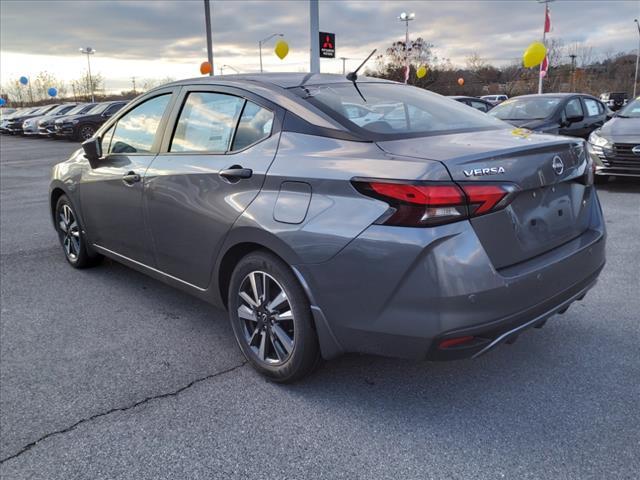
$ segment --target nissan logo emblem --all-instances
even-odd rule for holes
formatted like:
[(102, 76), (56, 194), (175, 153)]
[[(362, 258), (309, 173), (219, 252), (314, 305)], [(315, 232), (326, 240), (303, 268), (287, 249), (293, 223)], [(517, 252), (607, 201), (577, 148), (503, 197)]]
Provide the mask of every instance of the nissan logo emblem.
[(640, 145), (638, 145), (632, 148), (632, 152), (636, 155), (640, 155)]
[(562, 160), (559, 156), (554, 156), (552, 162), (552, 167), (555, 172), (557, 175), (561, 175), (563, 173), (564, 169), (564, 164)]

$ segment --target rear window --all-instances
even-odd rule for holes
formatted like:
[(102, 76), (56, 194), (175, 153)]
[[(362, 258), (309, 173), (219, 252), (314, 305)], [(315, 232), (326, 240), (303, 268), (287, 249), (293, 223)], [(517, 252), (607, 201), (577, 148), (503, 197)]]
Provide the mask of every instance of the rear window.
[(400, 84), (382, 83), (357, 83), (359, 92), (352, 83), (307, 86), (294, 89), (295, 93), (322, 110), (352, 131), (372, 140), (383, 140), (452, 132), (504, 128), (508, 126), (499, 121), (456, 101), (419, 88)]

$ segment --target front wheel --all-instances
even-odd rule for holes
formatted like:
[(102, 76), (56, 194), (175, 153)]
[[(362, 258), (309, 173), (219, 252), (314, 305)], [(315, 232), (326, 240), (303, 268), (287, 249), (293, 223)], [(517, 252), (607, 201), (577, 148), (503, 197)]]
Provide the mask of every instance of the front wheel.
[(87, 245), (83, 230), (77, 215), (71, 203), (66, 195), (62, 195), (58, 200), (56, 204), (55, 216), (56, 228), (67, 261), (75, 268), (86, 268), (96, 265), (103, 258), (99, 254), (92, 252)]
[(285, 383), (296, 381), (310, 374), (318, 363), (320, 356), (317, 336), (314, 327), (309, 303), (304, 291), (288, 265), (276, 256), (266, 252), (254, 252), (243, 258), (235, 268), (230, 283), (228, 303), (232, 327), (237, 341), (244, 355), (256, 370), (275, 381)]

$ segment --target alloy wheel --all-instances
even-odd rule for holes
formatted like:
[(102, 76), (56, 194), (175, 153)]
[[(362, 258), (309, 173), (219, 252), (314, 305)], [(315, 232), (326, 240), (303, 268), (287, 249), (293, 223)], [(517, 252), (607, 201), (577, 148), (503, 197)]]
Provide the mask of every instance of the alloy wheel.
[(93, 127), (89, 126), (85, 126), (80, 129), (80, 135), (79, 135), (82, 140), (87, 140), (91, 138), (94, 135), (95, 131)]
[(261, 271), (254, 271), (245, 276), (238, 291), (239, 300), (237, 313), (247, 345), (260, 360), (271, 365), (284, 363), (292, 355), (295, 339), (295, 332), (293, 312), (285, 291), (278, 281), (268, 274)]
[(73, 262), (76, 262), (80, 254), (80, 229), (72, 209), (69, 205), (63, 204), (59, 212), (59, 226), (63, 248), (68, 259)]

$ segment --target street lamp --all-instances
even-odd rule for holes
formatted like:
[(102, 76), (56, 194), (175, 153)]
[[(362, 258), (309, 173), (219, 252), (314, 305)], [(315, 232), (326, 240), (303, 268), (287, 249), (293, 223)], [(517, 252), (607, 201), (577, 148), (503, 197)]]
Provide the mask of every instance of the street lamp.
[(91, 102), (93, 103), (95, 102), (93, 85), (91, 73), (90, 62), (90, 55), (91, 55), (95, 54), (96, 50), (91, 47), (85, 47), (83, 48), (79, 48), (79, 51), (83, 54), (87, 55), (88, 69), (89, 83), (91, 98)]
[(225, 68), (229, 68), (231, 69), (238, 74), (240, 73), (240, 71), (234, 67), (230, 65), (226, 64), (220, 68), (220, 74), (223, 75), (223, 69)]
[(270, 35), (262, 40), (259, 41), (259, 46), (260, 66), (260, 70), (261, 74), (263, 72), (262, 53), (262, 45), (271, 39), (277, 36), (281, 37), (285, 36), (281, 33), (275, 33)]
[(415, 19), (415, 13), (409, 13), (403, 12), (399, 15), (398, 20), (405, 23), (405, 34), (405, 70), (405, 85), (408, 81), (409, 73), (409, 22)]
[(639, 37), (639, 41), (637, 53), (635, 72), (634, 82), (633, 95), (634, 100), (636, 97), (636, 89), (638, 81), (638, 71), (640, 60), (640, 24), (638, 20), (639, 19), (633, 19), (636, 24), (638, 29)]

